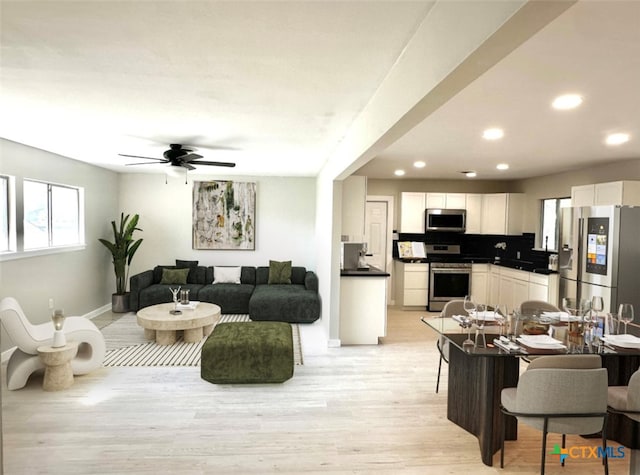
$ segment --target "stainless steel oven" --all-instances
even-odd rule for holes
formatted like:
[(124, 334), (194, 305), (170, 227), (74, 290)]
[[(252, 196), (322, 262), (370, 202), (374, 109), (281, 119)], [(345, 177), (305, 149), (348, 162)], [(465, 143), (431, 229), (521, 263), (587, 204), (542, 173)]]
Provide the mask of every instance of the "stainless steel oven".
[(471, 283), (471, 263), (466, 263), (430, 262), (430, 269), (428, 309), (428, 311), (441, 311), (448, 300), (462, 299), (470, 293)]

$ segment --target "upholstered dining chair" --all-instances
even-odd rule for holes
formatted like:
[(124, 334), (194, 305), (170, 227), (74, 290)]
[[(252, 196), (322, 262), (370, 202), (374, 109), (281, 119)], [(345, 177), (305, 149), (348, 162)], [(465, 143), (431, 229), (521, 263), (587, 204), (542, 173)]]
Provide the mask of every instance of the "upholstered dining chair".
[[(36, 350), (40, 346), (52, 344), (54, 328), (52, 322), (34, 325), (27, 318), (17, 300), (11, 297), (5, 297), (0, 302), (0, 320), (9, 337), (16, 346), (8, 361), (7, 368), (7, 387), (11, 390), (19, 389), (25, 386), (30, 375), (36, 371), (45, 368)], [(82, 375), (102, 366), (106, 350), (104, 338), (100, 330), (89, 320), (83, 317), (72, 317), (65, 318), (63, 330), (67, 340), (79, 342), (77, 355), (71, 362), (72, 370), (75, 375)]]
[[(610, 412), (615, 413), (622, 414), (635, 422), (634, 432), (640, 430), (640, 392), (640, 370), (637, 370), (631, 377), (627, 386), (612, 386), (608, 388), (608, 408)], [(631, 448), (630, 453), (630, 468), (629, 473), (640, 473), (640, 450)]]
[[(440, 356), (438, 370), (436, 389), (435, 393), (439, 393), (439, 385), (441, 373), (442, 362), (448, 363), (449, 359), (449, 341), (443, 336), (440, 337), (436, 343)], [(445, 305), (440, 314), (440, 318), (450, 318), (456, 315), (464, 315), (467, 313), (464, 309), (464, 300), (450, 300)]]
[(555, 305), (545, 301), (537, 300), (530, 300), (526, 301), (523, 301), (520, 306), (520, 311), (522, 315), (531, 315), (538, 312), (558, 312), (562, 311)]
[[(545, 473), (547, 433), (562, 433), (562, 448), (565, 448), (566, 434), (593, 434), (601, 431), (603, 449), (606, 454), (607, 387), (608, 381), (606, 368), (601, 368), (601, 358), (597, 355), (558, 355), (540, 357), (533, 361), (520, 376), (517, 387), (502, 389), (501, 398), (502, 421), (500, 466), (504, 468), (504, 444), (506, 415), (517, 417), (518, 421), (542, 431), (541, 474)], [(605, 475), (608, 474), (608, 461), (605, 454), (603, 461)]]

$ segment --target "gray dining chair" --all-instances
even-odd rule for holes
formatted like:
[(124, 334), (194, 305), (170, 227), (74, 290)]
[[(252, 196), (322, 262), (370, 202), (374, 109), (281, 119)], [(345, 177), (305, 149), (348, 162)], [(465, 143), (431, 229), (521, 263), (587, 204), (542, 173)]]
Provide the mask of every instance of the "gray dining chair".
[(520, 311), (522, 315), (531, 315), (536, 314), (540, 312), (558, 312), (562, 311), (555, 305), (545, 301), (537, 300), (529, 300), (521, 303), (520, 307)]
[[(439, 393), (439, 384), (440, 380), (442, 363), (443, 361), (448, 364), (449, 358), (449, 340), (441, 335), (436, 343), (440, 356), (438, 370), (436, 389), (435, 393)], [(440, 314), (440, 318), (450, 318), (456, 315), (464, 315), (467, 313), (464, 309), (464, 300), (450, 300), (445, 305)]]
[[(634, 430), (638, 431), (640, 427), (637, 423), (640, 423), (640, 370), (637, 370), (631, 377), (627, 386), (612, 386), (608, 388), (608, 406), (609, 412), (621, 414), (636, 422)], [(631, 448), (630, 452), (629, 473), (631, 474), (640, 473), (640, 450)]]
[(500, 467), (504, 468), (504, 444), (506, 420), (507, 415), (516, 417), (518, 421), (542, 431), (541, 467), (539, 472), (544, 475), (545, 469), (547, 437), (548, 433), (562, 433), (562, 449), (566, 444), (566, 434), (587, 434), (602, 433), (602, 444), (605, 455), (603, 459), (604, 473), (608, 475), (608, 460), (606, 456), (607, 388), (608, 380), (606, 368), (601, 368), (601, 361), (599, 355), (558, 355), (541, 357), (531, 362), (527, 370), (521, 374), (516, 388), (504, 388), (501, 394), (501, 405), (502, 419)]

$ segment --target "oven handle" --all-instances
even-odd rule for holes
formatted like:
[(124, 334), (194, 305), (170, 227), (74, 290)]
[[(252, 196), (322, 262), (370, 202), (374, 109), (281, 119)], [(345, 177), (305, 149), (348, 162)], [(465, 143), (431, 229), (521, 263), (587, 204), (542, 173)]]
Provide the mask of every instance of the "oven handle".
[(446, 273), (467, 274), (471, 274), (471, 269), (459, 268), (454, 269), (448, 268), (450, 269), (444, 268), (432, 268), (431, 271), (432, 274), (441, 273)]

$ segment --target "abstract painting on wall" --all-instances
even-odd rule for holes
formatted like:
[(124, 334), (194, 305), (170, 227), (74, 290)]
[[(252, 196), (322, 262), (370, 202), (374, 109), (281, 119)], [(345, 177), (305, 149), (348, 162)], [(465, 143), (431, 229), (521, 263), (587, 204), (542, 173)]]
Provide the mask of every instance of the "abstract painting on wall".
[(193, 223), (192, 236), (194, 249), (207, 250), (255, 250), (255, 226), (256, 184), (249, 182), (221, 181), (195, 181), (193, 188)]

